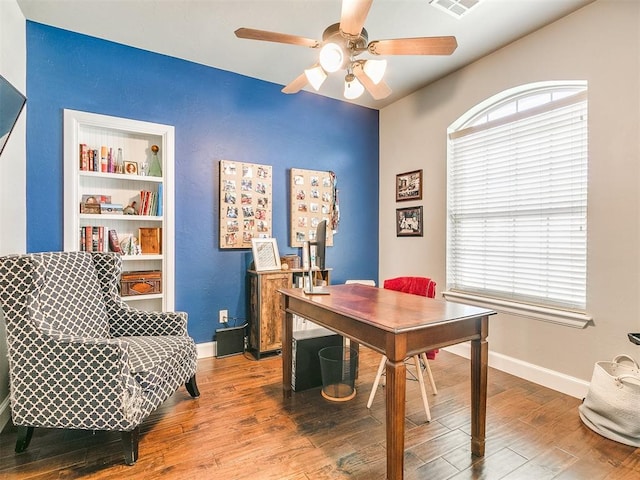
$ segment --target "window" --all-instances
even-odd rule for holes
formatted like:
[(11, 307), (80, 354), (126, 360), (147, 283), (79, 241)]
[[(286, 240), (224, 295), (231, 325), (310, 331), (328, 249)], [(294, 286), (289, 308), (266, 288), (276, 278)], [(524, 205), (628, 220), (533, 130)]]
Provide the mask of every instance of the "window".
[(449, 130), (448, 169), (447, 297), (581, 328), (591, 319), (586, 315), (587, 177), (588, 156), (587, 131), (587, 90), (586, 81), (560, 84), (535, 84), (504, 92), (468, 112)]

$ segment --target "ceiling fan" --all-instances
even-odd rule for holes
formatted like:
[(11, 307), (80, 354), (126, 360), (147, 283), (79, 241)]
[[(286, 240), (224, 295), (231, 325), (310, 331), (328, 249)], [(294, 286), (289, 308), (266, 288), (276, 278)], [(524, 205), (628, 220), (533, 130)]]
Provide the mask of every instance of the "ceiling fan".
[(369, 41), (367, 32), (364, 25), (373, 0), (343, 0), (340, 22), (329, 26), (323, 32), (322, 41), (293, 35), (249, 28), (238, 28), (234, 34), (239, 38), (275, 42), (309, 47), (320, 50), (318, 62), (309, 68), (282, 89), (282, 93), (295, 94), (309, 83), (317, 92), (329, 73), (346, 70), (344, 96), (348, 99), (358, 98), (366, 89), (376, 101), (385, 98), (391, 94), (391, 89), (383, 80), (387, 60), (361, 59), (357, 57), (366, 52), (373, 55), (451, 55), (457, 47), (457, 40), (452, 36), (406, 38)]

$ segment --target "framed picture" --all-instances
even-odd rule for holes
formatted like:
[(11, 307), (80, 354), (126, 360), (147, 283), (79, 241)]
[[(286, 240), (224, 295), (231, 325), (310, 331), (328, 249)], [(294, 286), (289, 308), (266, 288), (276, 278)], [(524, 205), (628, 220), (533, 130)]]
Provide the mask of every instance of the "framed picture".
[(396, 201), (418, 200), (422, 200), (422, 170), (417, 170), (415, 171), (409, 172), (396, 175)]
[(162, 229), (159, 227), (139, 227), (139, 244), (143, 254), (155, 254), (157, 255), (162, 254)]
[[(330, 171), (321, 171), (292, 168), (290, 172), (290, 230), (289, 247), (302, 247), (305, 241), (315, 241), (316, 227), (325, 219), (330, 226), (335, 218), (335, 207), (336, 175)], [(333, 246), (333, 228), (327, 228), (326, 246)]]
[(422, 205), (417, 207), (412, 207), (396, 209), (396, 231), (398, 237), (405, 236), (423, 236), (423, 209)]
[(138, 166), (137, 162), (125, 161), (124, 164), (125, 173), (128, 174), (138, 175)]
[(219, 244), (221, 249), (252, 248), (252, 238), (267, 239), (272, 237), (272, 167), (268, 165), (256, 164), (226, 160), (220, 160), (219, 177)]
[(254, 261), (254, 267), (256, 271), (281, 270), (281, 264), (276, 238), (252, 238), (252, 246)]

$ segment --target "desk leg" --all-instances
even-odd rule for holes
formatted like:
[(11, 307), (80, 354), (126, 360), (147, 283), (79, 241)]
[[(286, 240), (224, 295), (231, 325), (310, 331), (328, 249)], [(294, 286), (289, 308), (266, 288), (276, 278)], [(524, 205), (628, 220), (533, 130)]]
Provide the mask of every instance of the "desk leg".
[(481, 321), (481, 339), (471, 341), (471, 446), (472, 453), (477, 456), (484, 456), (485, 452), (486, 418), (487, 384), (488, 356), (488, 344), (486, 340), (488, 320), (488, 317), (484, 317)]
[(293, 315), (285, 311), (283, 316), (282, 335), (282, 350), (283, 390), (283, 394), (284, 398), (290, 398), (292, 393), (292, 335)]
[(403, 478), (404, 444), (405, 401), (406, 379), (406, 367), (404, 361), (394, 362), (388, 359), (386, 365), (386, 436), (387, 458), (387, 480), (399, 480)]

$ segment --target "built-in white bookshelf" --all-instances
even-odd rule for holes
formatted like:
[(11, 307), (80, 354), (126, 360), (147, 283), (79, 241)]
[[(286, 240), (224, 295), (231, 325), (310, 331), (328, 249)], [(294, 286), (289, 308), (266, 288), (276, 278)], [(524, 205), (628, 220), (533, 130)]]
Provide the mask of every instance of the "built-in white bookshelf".
[[(174, 278), (175, 274), (174, 253), (174, 126), (65, 109), (64, 114), (64, 251), (75, 251), (90, 248), (108, 251), (108, 231), (116, 230), (119, 243), (131, 237), (139, 238), (140, 228), (161, 229), (159, 252), (123, 255), (123, 271), (161, 271), (161, 293), (150, 293), (138, 295), (122, 296), (124, 300), (143, 310), (174, 311)], [(119, 214), (97, 213), (81, 213), (82, 200), (88, 196), (111, 197), (111, 205), (126, 207), (136, 202), (134, 209), (139, 213), (142, 191), (156, 193), (156, 201), (146, 214)], [(116, 168), (109, 168), (105, 171), (95, 171), (82, 162), (81, 144), (90, 150), (98, 149), (98, 156), (103, 145), (116, 157), (118, 149), (122, 149), (123, 161), (137, 164), (138, 173), (115, 173)], [(152, 145), (159, 146), (158, 156), (161, 167), (161, 176), (141, 175), (144, 162), (151, 163)], [(102, 227), (99, 247), (89, 246), (83, 236), (88, 231), (86, 227)]]

